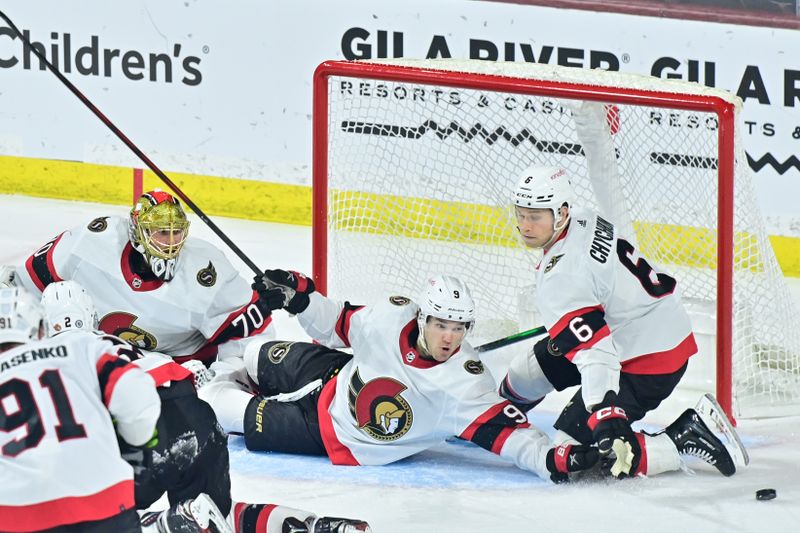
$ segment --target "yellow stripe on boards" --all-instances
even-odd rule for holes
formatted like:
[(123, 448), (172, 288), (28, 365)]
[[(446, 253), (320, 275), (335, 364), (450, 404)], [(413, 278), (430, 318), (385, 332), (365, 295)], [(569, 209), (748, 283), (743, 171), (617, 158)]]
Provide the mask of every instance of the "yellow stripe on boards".
[[(334, 192), (330, 202), (341, 214), (331, 222), (336, 229), (381, 234), (387, 233), (411, 237), (500, 246), (519, 246), (513, 227), (510, 208), (359, 192)], [(133, 172), (132, 168), (76, 162), (0, 156), (0, 193), (125, 205), (132, 205)], [(208, 215), (221, 216), (311, 226), (311, 191), (309, 187), (238, 179), (167, 172), (169, 178)], [(655, 262), (711, 269), (716, 268), (716, 231), (703, 228), (638, 222), (634, 225), (640, 251)], [(800, 237), (770, 236), (770, 241), (785, 276), (800, 277)], [(754, 272), (762, 270), (762, 259), (756, 254), (755, 239), (750, 233), (736, 233), (734, 238), (739, 267)], [(168, 187), (148, 169), (144, 174), (144, 190)]]

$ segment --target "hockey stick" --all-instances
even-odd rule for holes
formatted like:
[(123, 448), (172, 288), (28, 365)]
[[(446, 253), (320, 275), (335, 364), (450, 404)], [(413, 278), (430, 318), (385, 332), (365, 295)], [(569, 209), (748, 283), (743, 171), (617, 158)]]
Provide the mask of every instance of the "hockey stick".
[(507, 337), (495, 340), (481, 345), (475, 348), (477, 352), (484, 352), (494, 350), (509, 345), (534, 337), (535, 337), (548, 332), (544, 326), (540, 326), (535, 328), (514, 334)]
[(102, 122), (132, 151), (138, 156), (140, 160), (162, 180), (227, 246), (257, 275), (263, 274), (262, 270), (251, 260), (244, 253), (196, 204), (151, 161), (149, 157), (145, 154), (74, 85), (35, 47), (26, 39), (22, 33), (4, 12), (0, 10), (0, 16), (14, 33), (81, 102), (93, 112), (98, 119)]

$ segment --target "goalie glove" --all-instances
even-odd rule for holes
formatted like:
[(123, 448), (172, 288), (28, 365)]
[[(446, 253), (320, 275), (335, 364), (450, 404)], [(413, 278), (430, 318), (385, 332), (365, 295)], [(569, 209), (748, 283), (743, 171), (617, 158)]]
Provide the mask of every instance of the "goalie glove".
[(604, 397), (603, 402), (595, 407), (593, 412), (588, 421), (588, 426), (592, 431), (594, 440), (597, 445), (602, 463), (602, 468), (604, 473), (618, 479), (635, 475), (638, 469), (642, 451), (638, 440), (630, 425), (629, 421), (624, 409), (616, 405), (618, 395), (613, 391), (608, 391)]
[(588, 470), (595, 466), (600, 457), (598, 451), (594, 446), (565, 444), (549, 449), (546, 459), (546, 467), (551, 474), (550, 478), (555, 484), (564, 483), (569, 481), (569, 473)]
[(252, 286), (262, 298), (274, 298), (274, 291), (279, 291), (282, 296), (281, 305), (272, 309), (283, 307), (290, 314), (299, 314), (307, 308), (310, 302), (309, 295), (315, 291), (314, 281), (299, 272), (275, 269), (265, 271), (263, 275), (256, 276)]

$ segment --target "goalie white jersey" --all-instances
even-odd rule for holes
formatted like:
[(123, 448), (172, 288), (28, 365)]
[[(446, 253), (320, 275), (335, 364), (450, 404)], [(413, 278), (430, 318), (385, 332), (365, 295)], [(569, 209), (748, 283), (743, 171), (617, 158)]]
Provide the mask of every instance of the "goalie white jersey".
[(147, 280), (137, 273), (136, 262), (140, 257), (129, 242), (127, 220), (119, 217), (99, 217), (85, 226), (64, 232), (44, 245), (27, 260), (24, 266), (17, 268), (17, 282), (37, 295), (48, 283), (67, 279), (79, 282), (92, 296), (100, 318), (99, 329), (116, 336), (142, 349), (164, 353), (181, 361), (192, 358), (209, 362), (219, 355), (240, 353), (240, 349), (225, 343), (267, 332), (268, 337), (273, 336), (270, 311), (259, 305), (258, 296), (219, 250), (202, 239), (188, 238), (178, 259), (175, 278), (168, 282), (155, 279)]
[(418, 306), (406, 298), (395, 296), (370, 307), (359, 307), (330, 300), (314, 292), (309, 307), (298, 316), (301, 324), (312, 337), (330, 348), (352, 346), (354, 357), (323, 389), (318, 404), (320, 430), (328, 455), (335, 464), (384, 465), (418, 453), (455, 435), (511, 460), (518, 466), (534, 472), (544, 479), (550, 477), (544, 462), (550, 446), (548, 437), (529, 424), (524, 414), (496, 393), (494, 381), (485, 371), (478, 354), (467, 342), (448, 360), (442, 363), (422, 358), (416, 348)]
[(115, 356), (115, 346), (90, 332), (68, 331), (51, 338), (22, 345), (0, 354), (0, 400), (3, 412), (0, 424), (0, 531), (34, 531), (72, 523), (108, 518), (134, 506), (133, 470), (120, 456), (112, 415), (120, 435), (133, 445), (142, 445), (152, 436), (160, 411), (160, 402), (152, 379), (135, 366)]
[[(668, 374), (680, 369), (697, 350), (688, 315), (681, 304), (676, 280), (642, 257), (630, 242), (619, 236), (615, 227), (596, 213), (586, 210), (574, 209), (567, 229), (544, 255), (537, 269), (537, 305), (555, 348), (576, 364), (583, 374), (583, 368), (594, 365), (636, 374)], [(588, 383), (584, 374), (584, 397), (587, 405), (592, 405), (591, 398), (599, 400), (610, 387), (604, 388), (604, 383)]]

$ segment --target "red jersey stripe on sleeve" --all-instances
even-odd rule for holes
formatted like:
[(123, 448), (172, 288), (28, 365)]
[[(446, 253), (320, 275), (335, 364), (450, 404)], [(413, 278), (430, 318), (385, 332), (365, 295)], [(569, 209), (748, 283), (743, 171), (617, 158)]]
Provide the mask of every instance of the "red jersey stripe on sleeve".
[(133, 369), (134, 366), (122, 359), (110, 354), (106, 353), (97, 360), (96, 367), (100, 388), (104, 403), (107, 407), (109, 405), (116, 385), (121, 377), (127, 372)]
[(28, 274), (35, 285), (41, 292), (49, 284), (55, 282), (63, 281), (56, 271), (53, 259), (53, 253), (56, 246), (66, 232), (63, 232), (44, 245), (27, 259), (25, 264)]
[(355, 306), (345, 302), (344, 306), (336, 322), (335, 330), (337, 335), (347, 347), (351, 346), (349, 338), (351, 320), (353, 315), (365, 306)]
[(552, 339), (559, 335), (568, 325), (574, 318), (589, 314), (595, 311), (599, 311), (604, 314), (604, 310), (602, 306), (598, 305), (596, 306), (591, 306), (578, 309), (565, 314), (547, 331)]

